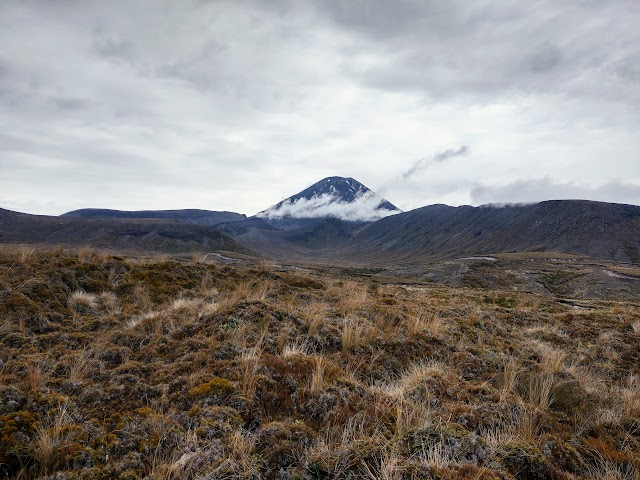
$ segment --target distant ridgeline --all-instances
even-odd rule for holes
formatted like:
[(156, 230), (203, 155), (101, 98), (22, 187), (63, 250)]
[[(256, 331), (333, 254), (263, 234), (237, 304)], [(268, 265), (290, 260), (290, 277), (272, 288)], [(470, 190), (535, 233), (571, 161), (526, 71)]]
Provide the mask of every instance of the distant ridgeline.
[(577, 200), (554, 200), (534, 204), (469, 206), (432, 205), (404, 212), (353, 178), (328, 177), (249, 218), (239, 213), (201, 210), (126, 211), (99, 209), (86, 209), (69, 212), (59, 217), (38, 216), (0, 210), (0, 242), (9, 243), (22, 242), (78, 244), (89, 244), (101, 247), (169, 251), (205, 251), (226, 250), (281, 259), (343, 263), (419, 262), (429, 259), (443, 259), (466, 255), (487, 255), (510, 252), (557, 252), (581, 254), (603, 259), (640, 263), (640, 206)]

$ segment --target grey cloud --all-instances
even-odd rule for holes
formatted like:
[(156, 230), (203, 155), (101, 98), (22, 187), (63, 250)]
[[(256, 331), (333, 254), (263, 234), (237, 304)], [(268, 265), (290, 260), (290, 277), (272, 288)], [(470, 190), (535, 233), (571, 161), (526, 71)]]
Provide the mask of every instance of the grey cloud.
[(489, 185), (485, 184), (477, 185), (471, 190), (470, 195), (473, 204), (490, 204), (527, 203), (558, 199), (580, 199), (601, 201), (617, 203), (628, 203), (640, 205), (640, 184), (618, 181), (612, 181), (599, 185), (585, 185), (573, 182), (565, 182), (555, 181), (549, 177), (535, 179), (521, 180), (501, 185)]
[(100, 57), (119, 59), (129, 61), (133, 61), (133, 55), (134, 47), (131, 41), (109, 37), (105, 38), (94, 38), (93, 49)]
[(541, 45), (538, 50), (532, 52), (527, 59), (528, 62), (532, 71), (538, 73), (545, 73), (559, 66), (563, 59), (562, 53), (558, 47), (550, 44)]
[(9, 71), (9, 67), (7, 63), (5, 62), (0, 58), (0, 81), (2, 81), (7, 75)]
[(79, 110), (85, 108), (91, 104), (88, 101), (83, 99), (73, 98), (68, 97), (64, 98), (52, 98), (51, 101), (54, 106), (58, 109), (63, 111), (68, 110)]
[(356, 31), (366, 38), (367, 48), (361, 55), (357, 48), (353, 49), (353, 61), (344, 64), (344, 68), (359, 81), (372, 87), (387, 90), (414, 90), (436, 99), (465, 96), (484, 101), (497, 95), (532, 92), (557, 93), (581, 97), (601, 95), (604, 90), (614, 97), (613, 93), (623, 88), (640, 99), (635, 84), (629, 79), (615, 75), (616, 56), (636, 55), (640, 50), (640, 35), (636, 26), (640, 21), (640, 12), (630, 1), (620, 0), (608, 2), (574, 2), (569, 5), (547, 0), (536, 2), (467, 2), (460, 0), (450, 2), (420, 1), (389, 2), (382, 0), (361, 2), (323, 2), (329, 17), (344, 29)]
[(402, 173), (402, 179), (407, 180), (416, 173), (427, 168), (436, 163), (442, 163), (455, 157), (468, 155), (470, 148), (466, 144), (455, 149), (449, 149), (436, 153), (431, 157), (425, 157), (415, 162), (409, 169)]
[(424, 25), (428, 22), (436, 31), (446, 30), (452, 23), (463, 22), (456, 15), (455, 6), (450, 2), (442, 2), (435, 0), (414, 1), (410, 0), (401, 0), (390, 2), (383, 0), (336, 0), (338, 1), (317, 2), (319, 9), (325, 12), (338, 24), (378, 39), (393, 39), (417, 33), (417, 26)]
[[(445, 197), (447, 202), (466, 202), (470, 184), (488, 169), (518, 177), (530, 177), (538, 149), (544, 156), (539, 172), (553, 171), (560, 178), (572, 178), (574, 159), (589, 157), (584, 182), (607, 181), (615, 174), (637, 180), (640, 176), (637, 164), (640, 90), (640, 55), (639, 12), (629, 0), (560, 2), (545, 0), (535, 2), (403, 0), (213, 0), (102, 2), (28, 0), (24, 2), (0, 2), (0, 158), (3, 195), (29, 206), (32, 198), (50, 198), (80, 206), (136, 200), (140, 203), (120, 207), (154, 208), (157, 202), (205, 202), (194, 206), (255, 212), (262, 208), (295, 177), (303, 175), (311, 182), (328, 175), (353, 176), (374, 185), (388, 185), (389, 198), (399, 198), (408, 209), (418, 207), (429, 191), (429, 200)], [(434, 171), (419, 184), (400, 180), (397, 160), (463, 141), (474, 145), (473, 161), (461, 158)], [(121, 186), (123, 194), (116, 199), (108, 193), (107, 184)], [(414, 174), (435, 160), (430, 158), (419, 161)], [(597, 163), (605, 154), (616, 167)], [(624, 191), (634, 199), (634, 189)]]

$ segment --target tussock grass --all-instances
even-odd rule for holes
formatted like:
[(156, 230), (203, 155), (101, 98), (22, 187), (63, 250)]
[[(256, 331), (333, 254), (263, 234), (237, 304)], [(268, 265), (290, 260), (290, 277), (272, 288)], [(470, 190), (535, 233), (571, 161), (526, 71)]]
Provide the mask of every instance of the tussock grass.
[(69, 440), (73, 431), (68, 428), (72, 422), (69, 413), (69, 405), (65, 403), (59, 405), (48, 414), (47, 418), (42, 422), (37, 425), (33, 448), (33, 456), (37, 463), (41, 473), (46, 475), (51, 473), (56, 465), (65, 462), (61, 450)]
[(342, 321), (341, 338), (343, 352), (348, 352), (355, 348), (362, 346), (369, 342), (371, 338), (371, 330), (369, 326), (366, 322), (354, 315), (346, 316)]
[(90, 313), (94, 311), (98, 308), (98, 296), (92, 293), (88, 293), (81, 290), (77, 290), (70, 295), (66, 305), (76, 314)]
[(423, 429), (432, 425), (434, 420), (434, 412), (430, 406), (429, 399), (425, 399), (421, 401), (410, 400), (404, 393), (395, 394), (395, 435), (399, 438), (412, 431)]
[(321, 391), (325, 386), (325, 374), (327, 366), (327, 361), (322, 357), (319, 356), (314, 358), (314, 368), (310, 378), (309, 392), (314, 393)]
[(122, 313), (122, 305), (118, 297), (115, 293), (107, 291), (108, 292), (103, 292), (97, 297), (97, 301), (100, 306), (109, 316), (114, 317)]
[(640, 471), (637, 466), (632, 464), (622, 465), (604, 459), (600, 457), (595, 464), (590, 466), (588, 472), (589, 478), (600, 480), (637, 480), (640, 476)]
[(436, 469), (440, 469), (454, 465), (458, 465), (459, 462), (454, 453), (446, 448), (442, 442), (428, 445), (423, 443), (417, 457), (418, 461), (422, 464), (430, 468)]
[(407, 335), (412, 336), (422, 333), (427, 333), (432, 336), (436, 337), (440, 337), (444, 331), (446, 325), (444, 320), (442, 317), (423, 312), (423, 313), (411, 315), (407, 321)]
[(257, 347), (246, 349), (243, 353), (241, 358), (242, 370), (240, 389), (242, 395), (250, 399), (253, 398), (259, 380), (258, 369), (260, 356), (262, 355), (262, 350)]
[(345, 316), (356, 313), (360, 310), (366, 307), (369, 301), (369, 294), (363, 286), (353, 281), (347, 281), (340, 287), (333, 287), (339, 290), (339, 300), (336, 306), (336, 310), (340, 315)]
[(486, 427), (480, 430), (480, 435), (487, 444), (493, 448), (496, 449), (502, 446), (515, 442), (520, 438), (514, 424), (495, 424), (489, 427)]
[(453, 370), (442, 362), (432, 359), (428, 361), (416, 363), (404, 372), (397, 382), (398, 386), (404, 391), (409, 391), (419, 386), (424, 380), (435, 376), (442, 377), (453, 374)]
[(542, 352), (542, 357), (541, 361), (540, 366), (543, 372), (547, 374), (551, 374), (558, 373), (564, 370), (565, 366), (565, 361), (568, 355), (564, 351), (551, 348), (545, 348)]
[(505, 403), (511, 394), (515, 391), (515, 387), (518, 376), (522, 371), (521, 359), (514, 357), (509, 357), (504, 367), (502, 386), (500, 393), (500, 402)]
[(256, 269), (259, 274), (262, 274), (267, 273), (273, 271), (275, 264), (276, 263), (271, 260), (267, 259), (266, 259), (259, 261), (256, 265)]
[(122, 471), (132, 478), (194, 479), (207, 478), (409, 478), (536, 478), (550, 471), (562, 478), (635, 478), (640, 460), (637, 437), (640, 403), (638, 314), (633, 304), (594, 301), (581, 311), (552, 298), (510, 291), (403, 284), (381, 277), (356, 278), (346, 271), (321, 268), (292, 273), (269, 264), (221, 265), (200, 257), (125, 259), (98, 252), (63, 249), (52, 251), (2, 246), (0, 256), (0, 476), (8, 478), (75, 477), (110, 478)]
[(545, 372), (535, 376), (530, 379), (528, 387), (527, 396), (523, 400), (527, 401), (536, 411), (548, 409), (554, 400), (553, 393), (554, 388), (557, 384), (557, 379), (553, 373)]
[(293, 342), (291, 343), (287, 343), (282, 349), (281, 355), (285, 358), (300, 355), (309, 355), (310, 353), (309, 348), (307, 343), (303, 342)]
[(304, 318), (306, 319), (307, 333), (308, 336), (314, 336), (324, 322), (327, 310), (327, 305), (322, 302), (310, 302), (304, 306), (303, 311)]
[(640, 376), (636, 374), (630, 374), (624, 383), (619, 389), (619, 396), (622, 401), (624, 413), (629, 418), (640, 417)]
[(68, 377), (71, 382), (80, 383), (87, 380), (96, 363), (92, 353), (90, 350), (85, 349), (81, 352), (74, 355), (71, 361), (69, 369)]
[(27, 366), (26, 375), (26, 382), (29, 389), (35, 392), (40, 390), (44, 382), (48, 379), (49, 375), (49, 370), (47, 366), (39, 364), (35, 362), (31, 361)]
[(21, 264), (27, 264), (33, 259), (36, 252), (35, 248), (31, 246), (19, 244), (14, 245), (4, 245), (0, 246), (1, 252), (7, 260)]

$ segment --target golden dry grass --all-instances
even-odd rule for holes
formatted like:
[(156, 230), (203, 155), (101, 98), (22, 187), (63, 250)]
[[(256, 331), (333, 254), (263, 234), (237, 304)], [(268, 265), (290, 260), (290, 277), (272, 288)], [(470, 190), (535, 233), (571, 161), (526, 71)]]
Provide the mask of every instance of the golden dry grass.
[(199, 257), (180, 261), (167, 257), (132, 261), (89, 251), (43, 251), (30, 247), (0, 248), (0, 312), (5, 320), (0, 326), (0, 475), (9, 478), (38, 478), (45, 475), (115, 478), (124, 471), (132, 478), (372, 478), (535, 478), (634, 478), (640, 461), (637, 420), (640, 415), (639, 314), (631, 303), (593, 303), (589, 309), (577, 310), (548, 297), (505, 291), (453, 289), (429, 285), (398, 285), (365, 278), (349, 278), (326, 269), (285, 272), (270, 264), (222, 267)]

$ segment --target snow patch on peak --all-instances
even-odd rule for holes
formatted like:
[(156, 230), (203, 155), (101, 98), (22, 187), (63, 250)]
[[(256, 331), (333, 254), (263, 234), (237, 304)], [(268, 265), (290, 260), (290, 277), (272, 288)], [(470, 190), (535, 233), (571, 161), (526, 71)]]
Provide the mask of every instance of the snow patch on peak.
[(362, 221), (366, 222), (373, 221), (402, 212), (398, 210), (391, 210), (379, 207), (386, 201), (371, 191), (357, 194), (354, 200), (350, 202), (342, 201), (333, 187), (331, 192), (307, 198), (301, 198), (292, 201), (288, 199), (273, 207), (257, 214), (259, 218), (276, 219), (285, 217), (298, 218), (320, 218), (329, 217), (356, 222)]

